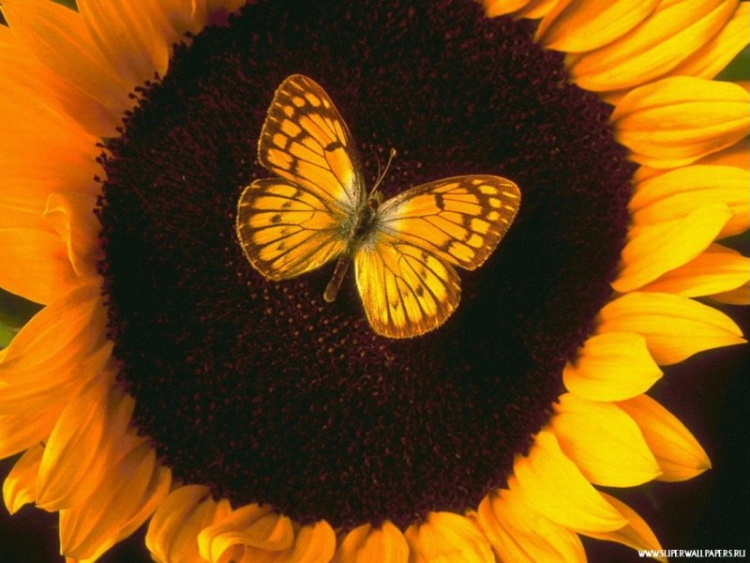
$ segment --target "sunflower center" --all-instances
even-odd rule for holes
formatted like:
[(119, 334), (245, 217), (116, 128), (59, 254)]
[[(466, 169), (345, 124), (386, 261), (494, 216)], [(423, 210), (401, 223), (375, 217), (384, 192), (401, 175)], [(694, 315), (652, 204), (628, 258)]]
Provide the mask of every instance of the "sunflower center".
[[(561, 369), (590, 331), (594, 316), (608, 298), (626, 227), (631, 167), (608, 125), (609, 108), (594, 96), (568, 84), (561, 56), (536, 47), (530, 23), (484, 18), (479, 7), (471, 1), (363, 2), (257, 2), (224, 27), (209, 27), (175, 52), (168, 75), (142, 89), (139, 106), (126, 116), (123, 135), (111, 141), (104, 163), (107, 175), (100, 214), (106, 260), (101, 264), (120, 376), (136, 399), (136, 423), (152, 438), (162, 458), (184, 482), (207, 484), (234, 503), (267, 502), (302, 523), (326, 518), (333, 526), (349, 527), (389, 518), (403, 527), (429, 510), (464, 510), (508, 478), (514, 455), (525, 452), (561, 391)], [(487, 263), (474, 273), (461, 271), (462, 300), (455, 314), (439, 329), (420, 338), (396, 341), (376, 335), (367, 323), (353, 279), (347, 277), (337, 300), (329, 305), (322, 297), (334, 265), (279, 283), (266, 281), (243, 257), (234, 229), (237, 200), (244, 186), (270, 174), (255, 162), (259, 133), (276, 86), (293, 73), (306, 74), (324, 86), (350, 127), (370, 183), (392, 147), (399, 152), (381, 188), (386, 198), (418, 184), (457, 174), (497, 174), (514, 180), (523, 192), (523, 203), (514, 227)]]

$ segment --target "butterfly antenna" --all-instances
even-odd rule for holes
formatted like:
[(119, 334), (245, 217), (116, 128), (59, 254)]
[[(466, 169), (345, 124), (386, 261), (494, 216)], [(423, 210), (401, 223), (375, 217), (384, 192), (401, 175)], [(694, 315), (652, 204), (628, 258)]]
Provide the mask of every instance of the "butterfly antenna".
[(389, 155), (389, 158), (386, 165), (384, 169), (380, 174), (369, 194), (369, 198), (373, 197), (377, 190), (377, 189), (387, 173), (393, 159), (397, 153), (395, 149), (391, 147)]

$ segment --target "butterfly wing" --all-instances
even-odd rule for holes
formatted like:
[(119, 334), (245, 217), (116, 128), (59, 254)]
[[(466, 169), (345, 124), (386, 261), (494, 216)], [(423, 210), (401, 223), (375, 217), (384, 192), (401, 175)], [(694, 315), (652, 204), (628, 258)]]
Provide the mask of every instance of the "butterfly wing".
[(454, 312), (460, 300), (460, 280), (454, 266), (472, 270), (482, 265), (497, 246), (511, 225), (520, 205), (520, 192), (515, 184), (501, 177), (476, 175), (448, 178), (415, 187), (385, 202), (379, 210), (376, 227), (362, 242), (355, 254), (357, 283), (370, 325), (380, 334), (393, 338), (413, 337), (437, 328)]
[(348, 128), (335, 106), (322, 87), (303, 75), (292, 75), (282, 82), (275, 94), (262, 129), (258, 145), (258, 158), (262, 165), (280, 177), (255, 181), (243, 191), (239, 201), (236, 228), (243, 251), (253, 266), (266, 277), (275, 280), (290, 278), (318, 268), (346, 250), (351, 224), (355, 219), (358, 207), (365, 196), (361, 170)]

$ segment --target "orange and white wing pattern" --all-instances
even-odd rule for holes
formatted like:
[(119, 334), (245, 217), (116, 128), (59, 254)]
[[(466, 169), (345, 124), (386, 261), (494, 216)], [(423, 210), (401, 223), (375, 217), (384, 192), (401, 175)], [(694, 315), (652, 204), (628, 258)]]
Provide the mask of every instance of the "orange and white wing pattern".
[(460, 280), (454, 265), (473, 271), (485, 262), (508, 230), (520, 206), (520, 191), (513, 182), (497, 176), (477, 175), (448, 178), (415, 187), (385, 202), (379, 209), (376, 228), (362, 243), (355, 254), (357, 283), (369, 322), (378, 333), (393, 338), (401, 338), (417, 336), (441, 326), (458, 306), (460, 295)]
[(258, 157), (261, 164), (282, 178), (256, 180), (244, 190), (239, 200), (236, 230), (245, 255), (254, 267), (266, 277), (275, 280), (290, 278), (316, 269), (345, 251), (347, 247), (348, 225), (355, 220), (358, 207), (365, 196), (362, 173), (348, 128), (331, 100), (321, 86), (303, 75), (292, 75), (283, 81), (274, 96), (258, 142)]

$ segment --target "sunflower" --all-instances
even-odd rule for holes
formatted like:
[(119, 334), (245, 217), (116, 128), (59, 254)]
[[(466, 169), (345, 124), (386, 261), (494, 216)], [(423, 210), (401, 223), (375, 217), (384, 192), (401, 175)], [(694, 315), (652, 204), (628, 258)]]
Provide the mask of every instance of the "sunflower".
[[(748, 228), (748, 86), (714, 78), (747, 43), (749, 4), (730, 0), (672, 1), (461, 0), (336, 3), (221, 0), (81, 0), (73, 7), (45, 0), (3, 0), (0, 159), (0, 287), (41, 307), (0, 353), (0, 456), (14, 459), (2, 491), (10, 513), (29, 503), (58, 515), (61, 550), (69, 561), (94, 561), (146, 523), (145, 545), (155, 562), (464, 562), (586, 561), (582, 537), (615, 542), (640, 550), (662, 549), (646, 520), (622, 500), (628, 489), (654, 481), (685, 481), (711, 468), (708, 456), (684, 424), (656, 400), (662, 377), (699, 352), (745, 342), (737, 324), (717, 308), (750, 304), (748, 259), (731, 246)], [(462, 304), (443, 328), (402, 342), (373, 334), (352, 290), (330, 305), (321, 299), (328, 271), (276, 283), (265, 280), (244, 259), (232, 226), (241, 188), (268, 173), (254, 160), (265, 112), (279, 82), (297, 72), (323, 83), (351, 127), (371, 181), (391, 146), (400, 152), (381, 188), (388, 198), (408, 186), (460, 173), (497, 174), (514, 180), (524, 195), (516, 223), (491, 260), (479, 271), (462, 277)]]

